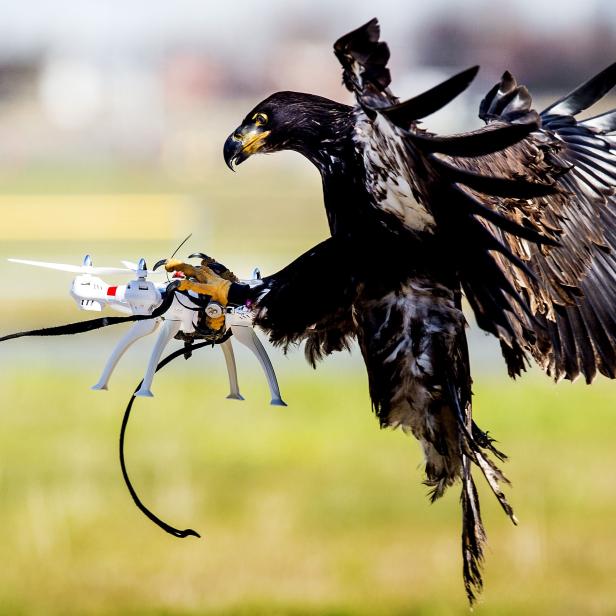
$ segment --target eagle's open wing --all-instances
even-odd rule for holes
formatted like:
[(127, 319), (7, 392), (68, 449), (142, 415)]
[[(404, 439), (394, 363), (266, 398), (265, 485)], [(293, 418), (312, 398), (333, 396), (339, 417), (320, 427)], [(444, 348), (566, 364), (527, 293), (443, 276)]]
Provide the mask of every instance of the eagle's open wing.
[(529, 94), (508, 76), (485, 98), (481, 113), (490, 121), (487, 127), (471, 133), (447, 137), (432, 135), (417, 127), (417, 121), (445, 105), (469, 84), (477, 69), (471, 69), (402, 104), (390, 93), (386, 43), (380, 42), (376, 20), (340, 39), (333, 47), (343, 66), (343, 81), (358, 99), (357, 141), (362, 147), (367, 183), (377, 208), (414, 233), (439, 233), (457, 270), (460, 282), (480, 326), (500, 338), (511, 375), (522, 372), (529, 351), (552, 376), (574, 379), (581, 371), (589, 381), (597, 370), (608, 376), (616, 377), (616, 317), (612, 315), (616, 297), (616, 223), (612, 193), (616, 184), (616, 139), (609, 134), (616, 129), (616, 114), (612, 112), (577, 124), (573, 116), (602, 96), (616, 81), (616, 71), (613, 66), (539, 115), (530, 108)]
[(379, 41), (380, 29), (377, 19), (372, 19), (368, 23), (338, 39), (334, 45), (334, 52), (343, 67), (343, 83), (349, 90), (354, 92), (360, 104), (364, 103), (371, 107), (380, 107), (390, 105), (397, 101), (388, 88), (391, 81), (390, 70), (386, 67), (390, 56), (388, 45), (384, 42)]
[(306, 341), (305, 351), (307, 359), (314, 366), (317, 360), (332, 352), (347, 349), (355, 332), (351, 309), (354, 298), (352, 284), (342, 285), (339, 280), (353, 280), (355, 268), (351, 258), (352, 252), (347, 248), (344, 238), (330, 237), (303, 254), (279, 272), (263, 279), (263, 290), (259, 299), (255, 323), (268, 332), (270, 339), (273, 343), (284, 347)]
[[(477, 159), (473, 165), (511, 168), (512, 164), (529, 164), (530, 173), (535, 176), (550, 174), (566, 192), (545, 197), (536, 203), (535, 223), (557, 236), (559, 245), (546, 250), (517, 239), (500, 237), (527, 265), (534, 277), (526, 276), (503, 259), (501, 266), (517, 289), (525, 295), (537, 322), (535, 329), (537, 342), (529, 347), (537, 362), (555, 378), (575, 379), (581, 372), (589, 383), (598, 371), (611, 378), (616, 378), (616, 180), (616, 110), (578, 122), (575, 116), (592, 105), (616, 84), (616, 63), (593, 78), (540, 113), (540, 130), (519, 147), (518, 159), (495, 153), (484, 161)], [(526, 88), (518, 85), (508, 72), (481, 103), (480, 115), (488, 124), (518, 121), (529, 114), (536, 115)], [(508, 206), (501, 201), (490, 205), (499, 210)]]

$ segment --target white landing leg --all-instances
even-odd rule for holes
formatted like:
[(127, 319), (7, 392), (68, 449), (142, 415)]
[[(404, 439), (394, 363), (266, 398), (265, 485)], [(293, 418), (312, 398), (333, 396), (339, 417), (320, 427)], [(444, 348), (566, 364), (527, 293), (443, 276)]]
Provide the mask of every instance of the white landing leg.
[(229, 378), (230, 392), (226, 399), (244, 400), (243, 396), (240, 394), (237, 373), (235, 358), (231, 339), (228, 339), (219, 345), (223, 352), (225, 360)]
[(271, 405), (280, 406), (287, 406), (285, 402), (282, 400), (275, 372), (265, 349), (257, 336), (251, 327), (243, 326), (232, 326), (231, 329), (234, 337), (242, 344), (249, 348), (257, 358), (265, 374), (271, 394)]
[(135, 394), (135, 396), (144, 397), (154, 397), (150, 389), (155, 372), (161, 356), (165, 348), (171, 339), (177, 334), (181, 327), (182, 321), (173, 321), (164, 319), (163, 323), (157, 340), (151, 355), (141, 387)]
[(90, 388), (93, 390), (107, 390), (109, 380), (117, 364), (128, 348), (139, 339), (154, 332), (159, 325), (160, 319), (149, 319), (145, 320), (137, 321), (124, 335), (117, 344), (108, 360), (98, 381), (95, 385)]

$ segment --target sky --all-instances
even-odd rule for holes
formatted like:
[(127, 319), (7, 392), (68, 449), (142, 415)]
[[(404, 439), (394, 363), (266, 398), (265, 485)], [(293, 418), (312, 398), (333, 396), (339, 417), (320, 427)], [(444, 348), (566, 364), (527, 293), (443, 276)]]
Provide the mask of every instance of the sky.
[(414, 2), (399, 0), (382, 0), (377, 3), (366, 0), (300, 0), (291, 2), (283, 0), (247, 0), (232, 2), (199, 0), (0, 0), (0, 51), (6, 54), (30, 53), (44, 47), (76, 49), (83, 53), (97, 53), (130, 49), (149, 54), (162, 46), (185, 43), (199, 43), (231, 54), (241, 46), (255, 51), (285, 30), (289, 24), (314, 23), (324, 37), (333, 40), (339, 35), (376, 15), (380, 18), (388, 39), (394, 42), (420, 28), (427, 18), (435, 14), (461, 10), (460, 19), (475, 13), (488, 20), (505, 19), (512, 15), (521, 16), (527, 28), (539, 31), (551, 31), (575, 24), (582, 25), (598, 15), (616, 24), (616, 8), (611, 0), (510, 0), (505, 4), (484, 0), (434, 0)]

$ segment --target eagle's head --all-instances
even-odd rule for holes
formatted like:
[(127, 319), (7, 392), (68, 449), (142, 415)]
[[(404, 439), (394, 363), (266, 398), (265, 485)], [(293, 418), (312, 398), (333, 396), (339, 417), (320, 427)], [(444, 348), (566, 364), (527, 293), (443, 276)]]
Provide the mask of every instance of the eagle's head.
[(223, 150), (225, 161), (231, 170), (255, 153), (269, 153), (284, 150), (293, 150), (301, 153), (316, 163), (321, 153), (337, 140), (345, 137), (351, 124), (351, 107), (315, 95), (286, 91), (273, 94), (254, 107), (245, 117), (240, 126), (227, 138)]

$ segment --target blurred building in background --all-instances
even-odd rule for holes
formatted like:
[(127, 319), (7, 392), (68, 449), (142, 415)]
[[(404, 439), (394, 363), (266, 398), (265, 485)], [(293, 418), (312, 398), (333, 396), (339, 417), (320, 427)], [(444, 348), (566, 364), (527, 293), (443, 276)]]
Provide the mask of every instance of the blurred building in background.
[[(483, 68), (479, 82), (484, 92), (505, 68), (510, 69), (538, 95), (565, 90), (613, 60), (616, 43), (616, 5), (609, 0), (531, 2), (520, 0), (497, 7), (486, 1), (410, 3), (389, 0), (372, 7), (370, 2), (253, 2), (231, 3), (184, 0), (177, 2), (125, 2), (118, 0), (24, 0), (18, 3), (4, 3), (0, 11), (0, 158), (3, 168), (55, 161), (99, 164), (122, 161), (158, 166), (171, 165), (176, 153), (180, 165), (202, 165), (207, 146), (200, 148), (196, 135), (208, 134), (229, 102), (259, 99), (278, 89), (301, 89), (340, 99), (348, 98), (339, 83), (339, 69), (330, 49), (335, 38), (377, 13), (381, 20), (384, 38), (390, 43), (396, 91), (402, 95), (412, 94), (457, 69), (479, 63)], [(460, 112), (450, 124), (454, 131), (471, 122), (475, 110), (470, 108), (460, 121)], [(466, 104), (477, 102), (468, 96)]]

